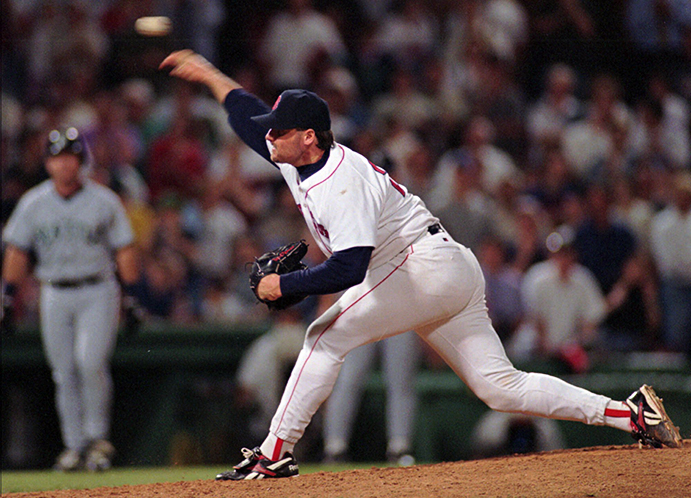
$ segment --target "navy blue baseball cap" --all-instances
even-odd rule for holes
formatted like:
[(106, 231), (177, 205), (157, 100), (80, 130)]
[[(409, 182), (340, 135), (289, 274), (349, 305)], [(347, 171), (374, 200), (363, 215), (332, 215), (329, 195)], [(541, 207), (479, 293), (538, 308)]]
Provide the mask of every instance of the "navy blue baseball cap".
[(255, 116), (250, 118), (265, 128), (286, 130), (295, 128), (310, 129), (317, 131), (328, 131), (331, 127), (330, 113), (327, 103), (315, 93), (300, 89), (292, 89), (283, 92), (276, 101), (271, 112), (267, 114)]

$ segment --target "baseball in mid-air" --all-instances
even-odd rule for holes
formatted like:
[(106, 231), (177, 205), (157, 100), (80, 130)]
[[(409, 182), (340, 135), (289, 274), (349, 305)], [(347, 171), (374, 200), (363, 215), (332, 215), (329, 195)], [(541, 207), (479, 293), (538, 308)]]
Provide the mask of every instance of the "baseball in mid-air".
[(145, 36), (159, 37), (169, 34), (172, 28), (172, 22), (168, 17), (162, 16), (148, 16), (138, 18), (135, 22), (135, 31), (139, 34)]

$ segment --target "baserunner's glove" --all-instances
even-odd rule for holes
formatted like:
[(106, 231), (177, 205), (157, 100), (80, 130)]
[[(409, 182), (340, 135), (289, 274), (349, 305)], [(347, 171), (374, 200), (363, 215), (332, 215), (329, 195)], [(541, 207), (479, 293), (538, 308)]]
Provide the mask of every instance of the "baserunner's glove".
[(282, 310), (300, 302), (306, 298), (307, 294), (293, 294), (281, 297), (272, 301), (260, 299), (257, 293), (257, 288), (261, 279), (266, 276), (273, 273), (281, 275), (308, 268), (301, 260), (307, 254), (308, 244), (303, 240), (289, 244), (268, 252), (253, 261), (249, 277), (250, 287), (259, 301), (267, 305), (270, 310)]

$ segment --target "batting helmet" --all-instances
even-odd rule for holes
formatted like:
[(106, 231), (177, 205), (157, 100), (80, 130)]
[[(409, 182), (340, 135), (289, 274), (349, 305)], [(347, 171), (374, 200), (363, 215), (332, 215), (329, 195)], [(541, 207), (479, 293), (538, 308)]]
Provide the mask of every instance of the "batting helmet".
[(75, 127), (69, 127), (64, 130), (55, 129), (49, 132), (48, 136), (47, 151), (47, 156), (56, 156), (63, 153), (68, 153), (73, 154), (79, 157), (81, 163), (84, 163), (86, 156), (86, 146), (84, 141)]

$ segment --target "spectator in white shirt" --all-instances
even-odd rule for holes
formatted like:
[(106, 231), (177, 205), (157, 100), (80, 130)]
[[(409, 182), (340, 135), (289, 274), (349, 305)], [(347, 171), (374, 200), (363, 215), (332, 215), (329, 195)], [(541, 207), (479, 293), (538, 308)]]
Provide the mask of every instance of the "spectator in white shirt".
[(680, 172), (674, 178), (674, 201), (654, 217), (651, 223), (651, 250), (660, 275), (664, 330), (663, 338), (665, 347), (674, 351), (685, 352), (691, 356), (691, 172)]

